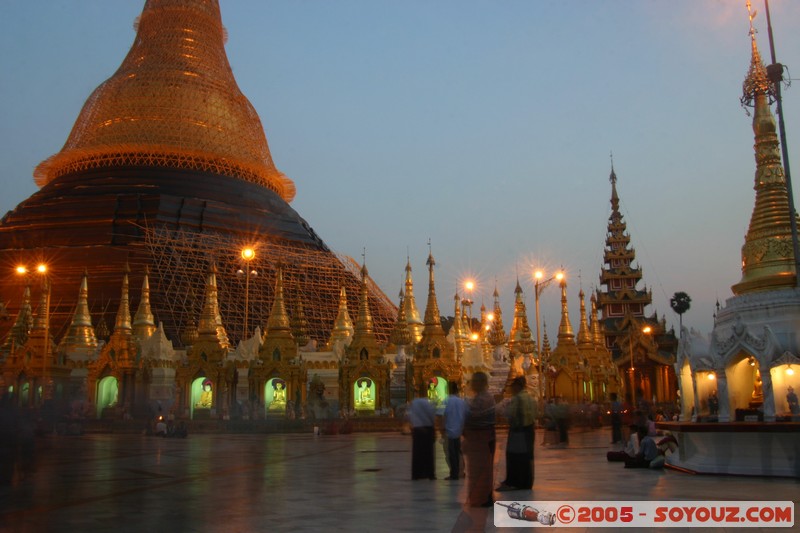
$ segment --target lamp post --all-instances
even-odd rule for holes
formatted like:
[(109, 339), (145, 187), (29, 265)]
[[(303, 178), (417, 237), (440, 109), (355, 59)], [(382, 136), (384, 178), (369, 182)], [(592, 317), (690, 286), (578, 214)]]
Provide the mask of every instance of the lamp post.
[[(633, 322), (631, 322), (631, 336), (629, 344), (630, 356), (630, 366), (629, 370), (630, 390), (630, 405), (635, 407), (635, 376), (634, 374), (635, 370), (634, 366), (633, 345), (634, 341), (633, 334)], [(641, 329), (643, 334), (650, 334), (652, 330), (651, 326), (646, 326)]]
[[(244, 270), (241, 269), (236, 273), (245, 275), (245, 298), (244, 321), (242, 341), (246, 340), (248, 335), (249, 302), (249, 283), (251, 272), (250, 263), (255, 257), (255, 250), (251, 247), (246, 247), (241, 250), (241, 257), (244, 262)], [(251, 273), (258, 274), (254, 269)]]
[(544, 276), (544, 272), (540, 270), (536, 270), (534, 274), (535, 302), (536, 341), (536, 349), (540, 364), (542, 384), (542, 396), (546, 398), (546, 387), (547, 363), (543, 358), (541, 350), (540, 329), (540, 309), (539, 302), (541, 294), (548, 285), (555, 280), (562, 281), (565, 276), (563, 271), (559, 271), (553, 276), (543, 281)]
[[(41, 401), (44, 402), (46, 396), (49, 396), (47, 379), (48, 361), (50, 355), (49, 328), (49, 314), (51, 291), (50, 281), (47, 274), (48, 268), (46, 264), (40, 262), (35, 269), (36, 273), (42, 276), (42, 290), (45, 295), (45, 304), (44, 309), (40, 311), (43, 313), (44, 331), (44, 343), (42, 363), (42, 390)], [(16, 273), (27, 278), (30, 273), (29, 269), (25, 265), (16, 266)]]

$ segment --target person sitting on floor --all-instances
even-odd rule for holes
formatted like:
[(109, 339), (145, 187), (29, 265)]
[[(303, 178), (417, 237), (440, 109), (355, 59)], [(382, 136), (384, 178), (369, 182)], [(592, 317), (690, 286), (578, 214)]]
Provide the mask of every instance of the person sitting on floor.
[(639, 451), (639, 444), (638, 427), (633, 423), (630, 427), (630, 437), (624, 449), (625, 450), (611, 451), (607, 452), (607, 460), (611, 462), (623, 462), (627, 459), (635, 457)]
[(664, 457), (661, 453), (653, 437), (647, 435), (647, 427), (638, 427), (638, 433), (640, 444), (639, 453), (634, 457), (625, 460), (625, 468), (659, 468), (664, 466)]

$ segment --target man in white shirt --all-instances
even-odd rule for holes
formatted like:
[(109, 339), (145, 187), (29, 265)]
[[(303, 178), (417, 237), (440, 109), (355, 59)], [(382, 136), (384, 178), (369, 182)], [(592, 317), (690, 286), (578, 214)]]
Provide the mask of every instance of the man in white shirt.
[(461, 446), (461, 439), (467, 412), (467, 406), (465, 400), (458, 395), (458, 385), (455, 381), (448, 384), (449, 390), (449, 395), (446, 401), (444, 415), (445, 434), (447, 439), (447, 457), (450, 470), (450, 475), (445, 479), (452, 480), (458, 480), (460, 475), (460, 466), (462, 461)]
[(412, 429), (412, 480), (425, 479), (436, 479), (435, 472), (434, 452), (435, 434), (434, 430), (435, 416), (435, 411), (433, 406), (427, 398), (427, 391), (423, 387), (420, 391), (419, 397), (413, 400), (409, 406), (407, 413)]

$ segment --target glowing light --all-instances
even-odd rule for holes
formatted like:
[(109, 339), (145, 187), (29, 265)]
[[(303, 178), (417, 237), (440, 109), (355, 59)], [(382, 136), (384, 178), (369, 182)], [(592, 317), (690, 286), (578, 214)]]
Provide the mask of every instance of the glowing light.
[(786, 374), (789, 375), (794, 375), (795, 372), (791, 366), (789, 366), (786, 370)]
[(486, 331), (490, 331), (491, 327), (488, 325), (486, 325), (485, 328)]
[(244, 260), (249, 261), (255, 258), (255, 250), (250, 247), (246, 247), (248, 248), (244, 248), (241, 252), (241, 256)]
[(475, 287), (475, 283), (471, 280), (469, 280), (465, 282), (465, 289), (470, 292), (472, 292), (473, 291)]
[(565, 275), (563, 272), (558, 272), (555, 277), (556, 277), (557, 280), (560, 281), (564, 279)]
[(714, 373), (712, 372), (708, 374), (707, 378), (710, 380), (714, 380), (716, 377)]
[(47, 266), (44, 264), (42, 263), (36, 266), (36, 268), (37, 272), (41, 274), (46, 273), (47, 269)]
[(650, 326), (647, 326), (643, 328), (642, 332), (646, 334), (647, 334), (651, 333), (652, 329)]
[(471, 340), (473, 341), (477, 341), (479, 339), (479, 335), (476, 333), (472, 333), (471, 336)]
[(17, 274), (22, 275), (26, 274), (28, 273), (28, 269), (24, 266), (20, 265), (21, 266), (17, 266), (15, 270)]
[(541, 280), (542, 279), (544, 274), (543, 273), (541, 270), (537, 270), (536, 272), (535, 270), (534, 276), (537, 280)]
[(493, 313), (489, 313), (488, 315), (487, 313), (487, 319), (488, 321), (492, 321), (496, 318), (495, 317)]

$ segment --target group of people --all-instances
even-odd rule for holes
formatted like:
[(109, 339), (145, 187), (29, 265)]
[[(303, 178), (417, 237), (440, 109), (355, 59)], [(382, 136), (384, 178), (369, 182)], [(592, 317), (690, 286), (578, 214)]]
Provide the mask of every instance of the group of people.
[[(534, 479), (533, 454), (535, 425), (538, 414), (536, 403), (527, 392), (525, 376), (519, 376), (511, 384), (512, 397), (498, 406), (488, 390), (488, 375), (477, 371), (470, 380), (471, 395), (468, 399), (460, 398), (458, 384), (454, 382), (448, 383), (449, 395), (445, 403), (444, 416), (444, 435), (447, 444), (446, 455), (449, 468), (448, 480), (459, 480), (462, 475), (462, 464), (466, 466), (467, 492), (467, 505), (475, 507), (490, 507), (494, 504), (493, 491), (531, 490)], [(423, 389), (418, 397), (411, 402), (408, 409), (408, 416), (412, 429), (412, 479), (436, 479), (434, 455), (435, 439), (435, 410), (427, 395), (427, 391)], [(496, 435), (495, 428), (498, 409), (504, 409), (509, 425), (509, 430), (506, 451), (506, 478), (495, 490), (493, 475)]]
[[(657, 441), (658, 434), (653, 416), (641, 408), (633, 414), (633, 422), (629, 425), (630, 435), (622, 450), (611, 451), (607, 452), (607, 461), (625, 462), (625, 468), (660, 468), (664, 466), (666, 453), (673, 451), (677, 448), (677, 441), (673, 436), (665, 434)], [(621, 429), (623, 408), (615, 392), (611, 394), (612, 403), (611, 409), (612, 421), (612, 444), (619, 444), (622, 440), (622, 433)]]

